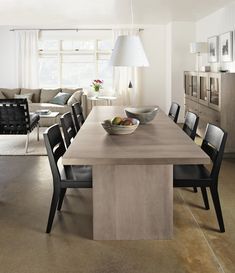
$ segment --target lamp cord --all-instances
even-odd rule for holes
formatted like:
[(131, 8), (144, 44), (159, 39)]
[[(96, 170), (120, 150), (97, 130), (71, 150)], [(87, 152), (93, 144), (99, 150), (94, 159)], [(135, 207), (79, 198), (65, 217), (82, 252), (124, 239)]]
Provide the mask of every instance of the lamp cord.
[(131, 1), (131, 27), (133, 28), (134, 23), (134, 19), (133, 6), (133, 0), (129, 0)]

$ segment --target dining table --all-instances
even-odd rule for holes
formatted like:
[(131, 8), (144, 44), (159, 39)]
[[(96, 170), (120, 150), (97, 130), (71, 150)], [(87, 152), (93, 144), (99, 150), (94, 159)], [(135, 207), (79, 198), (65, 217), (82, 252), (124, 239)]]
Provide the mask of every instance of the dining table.
[(210, 164), (210, 159), (196, 143), (175, 123), (160, 109), (154, 119), (147, 124), (140, 124), (136, 130), (131, 135), (109, 135), (103, 128), (100, 122), (117, 116), (125, 117), (125, 106), (95, 106), (92, 110), (63, 157), (61, 162), (65, 165), (92, 165), (92, 176), (93, 184), (92, 191), (93, 213), (93, 240), (160, 240), (173, 238), (173, 165), (182, 164)]

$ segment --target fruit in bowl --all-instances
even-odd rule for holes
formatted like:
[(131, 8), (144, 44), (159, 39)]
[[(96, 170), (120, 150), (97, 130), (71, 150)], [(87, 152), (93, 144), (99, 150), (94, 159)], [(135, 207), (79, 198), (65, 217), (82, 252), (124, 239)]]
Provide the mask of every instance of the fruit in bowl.
[(132, 118), (126, 118), (116, 117), (112, 119), (112, 125), (121, 125), (128, 126), (133, 125), (133, 121)]
[(132, 118), (125, 118), (119, 117), (115, 117), (111, 120), (106, 120), (101, 123), (101, 124), (106, 131), (108, 133), (113, 135), (114, 134), (119, 135), (130, 134), (134, 132), (138, 126), (139, 124), (139, 120)]
[(123, 120), (121, 117), (114, 117), (112, 120), (112, 124), (115, 125), (120, 125)]

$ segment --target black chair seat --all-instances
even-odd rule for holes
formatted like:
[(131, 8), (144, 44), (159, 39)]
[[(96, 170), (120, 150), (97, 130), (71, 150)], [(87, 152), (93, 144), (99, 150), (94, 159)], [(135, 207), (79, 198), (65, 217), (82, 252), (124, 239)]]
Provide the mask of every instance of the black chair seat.
[(198, 180), (200, 180), (203, 186), (208, 186), (208, 182), (211, 182), (210, 172), (208, 170), (204, 165), (175, 165), (173, 170), (174, 178), (174, 187), (178, 187), (176, 186), (182, 187), (184, 183), (186, 188), (187, 187), (191, 187), (193, 182), (196, 181), (198, 187)]
[(64, 167), (61, 173), (61, 180), (64, 181), (73, 181), (74, 183), (79, 182), (79, 183), (84, 182), (89, 182), (91, 187), (92, 185), (92, 168), (89, 166), (64, 166)]

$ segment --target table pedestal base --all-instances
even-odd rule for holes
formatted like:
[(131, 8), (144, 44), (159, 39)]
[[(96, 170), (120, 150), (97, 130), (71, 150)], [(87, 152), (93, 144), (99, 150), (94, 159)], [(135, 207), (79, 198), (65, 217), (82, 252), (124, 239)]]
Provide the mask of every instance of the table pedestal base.
[(130, 240), (153, 239), (171, 239), (173, 235), (173, 165), (95, 165), (93, 168), (93, 236), (95, 240)]

